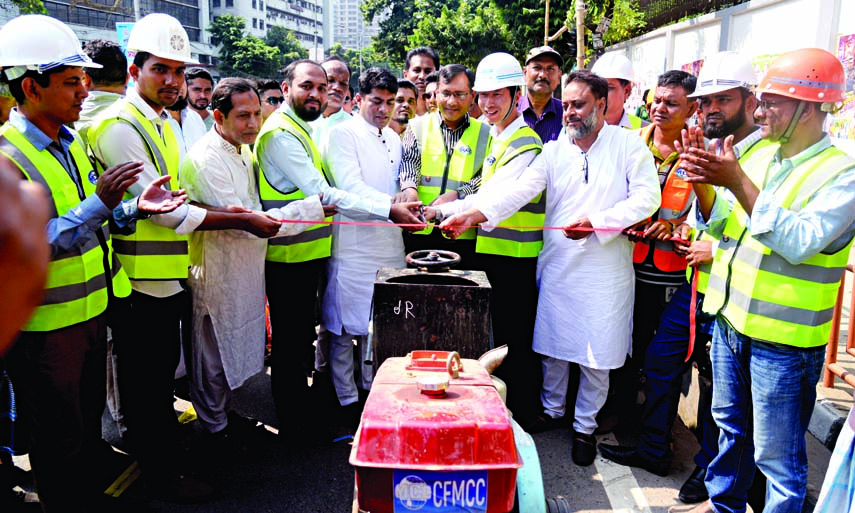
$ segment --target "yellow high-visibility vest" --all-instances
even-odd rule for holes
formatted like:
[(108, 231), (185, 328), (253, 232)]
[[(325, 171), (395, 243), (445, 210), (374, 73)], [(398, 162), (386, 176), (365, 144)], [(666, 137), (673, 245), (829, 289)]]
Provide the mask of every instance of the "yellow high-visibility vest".
[[(469, 124), (449, 156), (446, 152), (445, 145), (440, 123), (441, 116), (437, 113), (421, 118), (411, 125), (418, 142), (421, 154), (421, 180), (417, 190), (418, 196), (424, 205), (428, 205), (438, 197), (448, 191), (455, 190), (471, 180), (482, 166), (487, 156), (488, 145), (490, 138), (490, 129), (489, 125), (470, 118)], [(460, 235), (457, 239), (475, 239), (476, 229), (470, 229)], [(429, 225), (426, 229), (416, 232), (417, 236), (431, 234), (433, 227)]]
[[(81, 245), (68, 251), (52, 255), (48, 268), (44, 297), (22, 329), (29, 332), (44, 332), (59, 329), (92, 319), (105, 311), (108, 303), (108, 279), (117, 298), (130, 295), (130, 284), (118, 261), (114, 257), (109, 249), (110, 237), (106, 221), (100, 229), (100, 234), (94, 233)], [(27, 138), (8, 122), (0, 130), (0, 152), (16, 164), (27, 179), (40, 184), (51, 194), (51, 218), (59, 217), (79, 205), (82, 200), (95, 193), (95, 182), (98, 176), (93, 169), (82, 145), (76, 137), (70, 146), (70, 153), (77, 169), (80, 185), (80, 190), (71, 179), (67, 171), (48, 150), (38, 151)], [(106, 259), (104, 246), (108, 247)]]
[[(517, 257), (537, 257), (543, 246), (543, 227), (545, 220), (546, 195), (544, 190), (518, 211), (489, 231), (477, 229), (476, 252), (490, 254)], [(490, 180), (496, 171), (521, 154), (532, 151), (539, 155), (543, 147), (540, 137), (528, 126), (518, 128), (509, 138), (497, 142), (493, 140), (489, 154), (482, 168), (482, 181), (485, 183)], [(519, 228), (517, 227), (541, 227), (539, 228)]]
[[(834, 254), (819, 253), (798, 265), (790, 263), (751, 236), (747, 227), (749, 217), (737, 202), (726, 222), (714, 260), (704, 303), (704, 312), (723, 316), (737, 332), (752, 338), (796, 347), (814, 347), (826, 344), (830, 333), (833, 310), (841, 277), (847, 264), (851, 242)], [(841, 173), (855, 166), (855, 161), (836, 148), (831, 146), (793, 169), (776, 190), (783, 208), (797, 211), (804, 207), (810, 197)], [(754, 183), (761, 186), (779, 148), (776, 143), (755, 150), (742, 165)]]
[[(294, 136), (301, 144), (317, 170), (326, 180), (321, 155), (309, 134), (288, 112), (276, 111), (265, 122), (257, 138), (254, 153), (256, 176), (262, 206), (265, 210), (282, 207), (293, 201), (303, 199), (307, 196), (298, 188), (288, 191), (278, 191), (267, 178), (268, 171), (261, 166), (259, 156), (259, 148), (266, 144), (272, 134), (283, 130)], [(332, 225), (315, 225), (296, 235), (273, 238), (268, 241), (266, 260), (274, 262), (287, 263), (303, 262), (331, 256)], [(329, 216), (327, 222), (333, 219)]]
[[(174, 229), (158, 225), (149, 220), (138, 220), (134, 234), (129, 235), (113, 234), (113, 247), (131, 280), (164, 280), (187, 279), (189, 266), (188, 236), (176, 234)], [(180, 154), (178, 143), (169, 123), (163, 123), (163, 136), (161, 137), (153, 124), (129, 101), (122, 99), (109, 109), (105, 115), (96, 119), (89, 132), (90, 145), (94, 147), (107, 128), (115, 123), (126, 123), (133, 127), (144, 143), (160, 176), (170, 175), (171, 179), (167, 187), (177, 188)], [(134, 196), (128, 191), (124, 197), (129, 198)]]

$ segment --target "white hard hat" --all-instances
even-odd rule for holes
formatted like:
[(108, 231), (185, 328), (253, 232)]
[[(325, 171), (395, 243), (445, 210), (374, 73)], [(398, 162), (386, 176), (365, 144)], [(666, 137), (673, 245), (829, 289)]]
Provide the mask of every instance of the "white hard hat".
[(502, 52), (491, 54), (483, 58), (478, 65), (473, 90), (477, 92), (495, 91), (507, 87), (521, 86), (525, 85), (525, 81), (522, 69), (518, 60), (511, 55)]
[(696, 90), (688, 97), (693, 98), (709, 95), (737, 87), (752, 88), (758, 83), (756, 73), (751, 63), (747, 58), (736, 52), (726, 51), (717, 54), (705, 60), (698, 77)]
[(102, 66), (93, 62), (82, 50), (79, 39), (69, 27), (57, 19), (42, 15), (23, 15), (13, 19), (0, 29), (0, 64), (8, 80), (15, 80), (30, 70), (42, 72), (62, 65), (98, 68)]
[(626, 80), (631, 82), (635, 80), (634, 70), (631, 62), (624, 54), (618, 51), (614, 51), (606, 53), (599, 57), (591, 70), (591, 72), (603, 78), (621, 79)]
[(177, 19), (169, 15), (161, 13), (153, 13), (147, 15), (134, 24), (129, 36), (127, 47), (129, 51), (150, 53), (160, 58), (173, 60), (191, 64), (198, 64), (198, 61), (193, 60), (191, 55), (189, 38), (185, 29)]

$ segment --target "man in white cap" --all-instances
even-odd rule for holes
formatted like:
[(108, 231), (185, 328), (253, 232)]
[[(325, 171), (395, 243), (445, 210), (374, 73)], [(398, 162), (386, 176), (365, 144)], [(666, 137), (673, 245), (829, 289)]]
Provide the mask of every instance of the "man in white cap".
[[(176, 463), (175, 455), (178, 448), (178, 423), (173, 407), (173, 382), (180, 349), (180, 319), (189, 306), (189, 296), (180, 282), (189, 276), (188, 234), (195, 230), (238, 229), (263, 237), (275, 236), (281, 223), (243, 209), (203, 208), (187, 204), (173, 212), (140, 222), (132, 235), (116, 235), (115, 249), (132, 282), (133, 292), (119, 311), (113, 332), (114, 350), (120, 366), (119, 385), (128, 430), (126, 437), (159, 497), (170, 500), (191, 501), (209, 495), (213, 489), (187, 475)], [(136, 86), (94, 122), (89, 132), (89, 140), (97, 162), (104, 166), (131, 159), (144, 162), (139, 184), (132, 186), (131, 191), (163, 175), (173, 175), (172, 187), (176, 188), (180, 154), (178, 142), (170, 126), (165, 108), (177, 100), (187, 63), (192, 63), (189, 40), (179, 20), (165, 14), (150, 14), (135, 23), (127, 47), (135, 55), (129, 70)]]
[(78, 120), (86, 95), (84, 67), (99, 67), (82, 50), (75, 34), (58, 20), (38, 14), (14, 18), (0, 30), (0, 64), (4, 81), (19, 105), (0, 132), (0, 168), (22, 179), (41, 184), (50, 192), (50, 218), (45, 229), (52, 256), (44, 296), (3, 361), (16, 389), (22, 430), (29, 435), (30, 461), (44, 511), (91, 511), (105, 508), (97, 477), (105, 448), (101, 438), (101, 420), (106, 398), (106, 326), (108, 301), (130, 294), (130, 285), (119, 263), (112, 256), (107, 220), (126, 227), (138, 218), (172, 210), (183, 202), (184, 196), (160, 188), (170, 177), (156, 179), (139, 197), (123, 203), (121, 198), (142, 170), (141, 162), (125, 161), (98, 174), (93, 168), (78, 137), (64, 126)]
[[(508, 383), (508, 405), (521, 425), (526, 426), (533, 422), (540, 412), (538, 396), (541, 384), (540, 363), (531, 346), (537, 302), (537, 289), (535, 275), (538, 255), (543, 245), (543, 231), (535, 228), (521, 229), (517, 226), (543, 226), (545, 215), (545, 196), (540, 194), (494, 229), (479, 229), (476, 241), (476, 267), (486, 272), (492, 288), (491, 305), (492, 329), (497, 346), (507, 344), (510, 352), (496, 373)], [(505, 53), (494, 53), (485, 57), (478, 65), (473, 90), (478, 93), (479, 103), (491, 128), (491, 150), (482, 169), (482, 185), (478, 193), (460, 200), (427, 209), (426, 217), (439, 220), (471, 208), (478, 197), (489, 194), (505, 183), (516, 180), (542, 150), (541, 139), (534, 130), (528, 127), (521, 113), (515, 108), (521, 96), (525, 80), (521, 66), (514, 56)]]
[(632, 93), (633, 83), (635, 76), (633, 66), (629, 59), (620, 51), (606, 53), (597, 59), (591, 71), (607, 80), (609, 84), (609, 91), (606, 118), (607, 123), (629, 129), (638, 129), (649, 124), (649, 123), (634, 115), (627, 113), (623, 106)]

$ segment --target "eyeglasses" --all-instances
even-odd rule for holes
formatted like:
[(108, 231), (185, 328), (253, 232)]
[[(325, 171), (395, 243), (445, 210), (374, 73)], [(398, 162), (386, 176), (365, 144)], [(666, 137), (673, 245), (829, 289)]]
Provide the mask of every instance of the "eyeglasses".
[(463, 92), (461, 91), (453, 92), (442, 90), (438, 92), (439, 97), (444, 100), (448, 100), (453, 97), (459, 101), (463, 101), (469, 96), (470, 92)]
[(582, 164), (582, 171), (584, 178), (584, 183), (587, 184), (588, 182), (588, 164), (587, 153), (585, 152), (581, 152), (583, 157)]
[(266, 100), (267, 103), (271, 105), (278, 105), (284, 102), (284, 97), (268, 97)]
[(764, 111), (771, 109), (776, 111), (782, 105), (794, 102), (799, 100), (780, 100), (774, 101), (762, 99), (758, 101), (758, 108)]
[(435, 98), (435, 93), (433, 92), (429, 93), (426, 93), (422, 94), (422, 99), (425, 100), (430, 100)]

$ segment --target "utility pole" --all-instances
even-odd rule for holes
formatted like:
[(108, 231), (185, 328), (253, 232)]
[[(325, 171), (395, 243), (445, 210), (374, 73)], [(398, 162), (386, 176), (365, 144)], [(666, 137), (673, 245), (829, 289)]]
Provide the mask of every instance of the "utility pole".
[(576, 0), (576, 21), (577, 53), (577, 69), (581, 70), (584, 69), (586, 52), (585, 45), (585, 17), (587, 6), (583, 0)]

